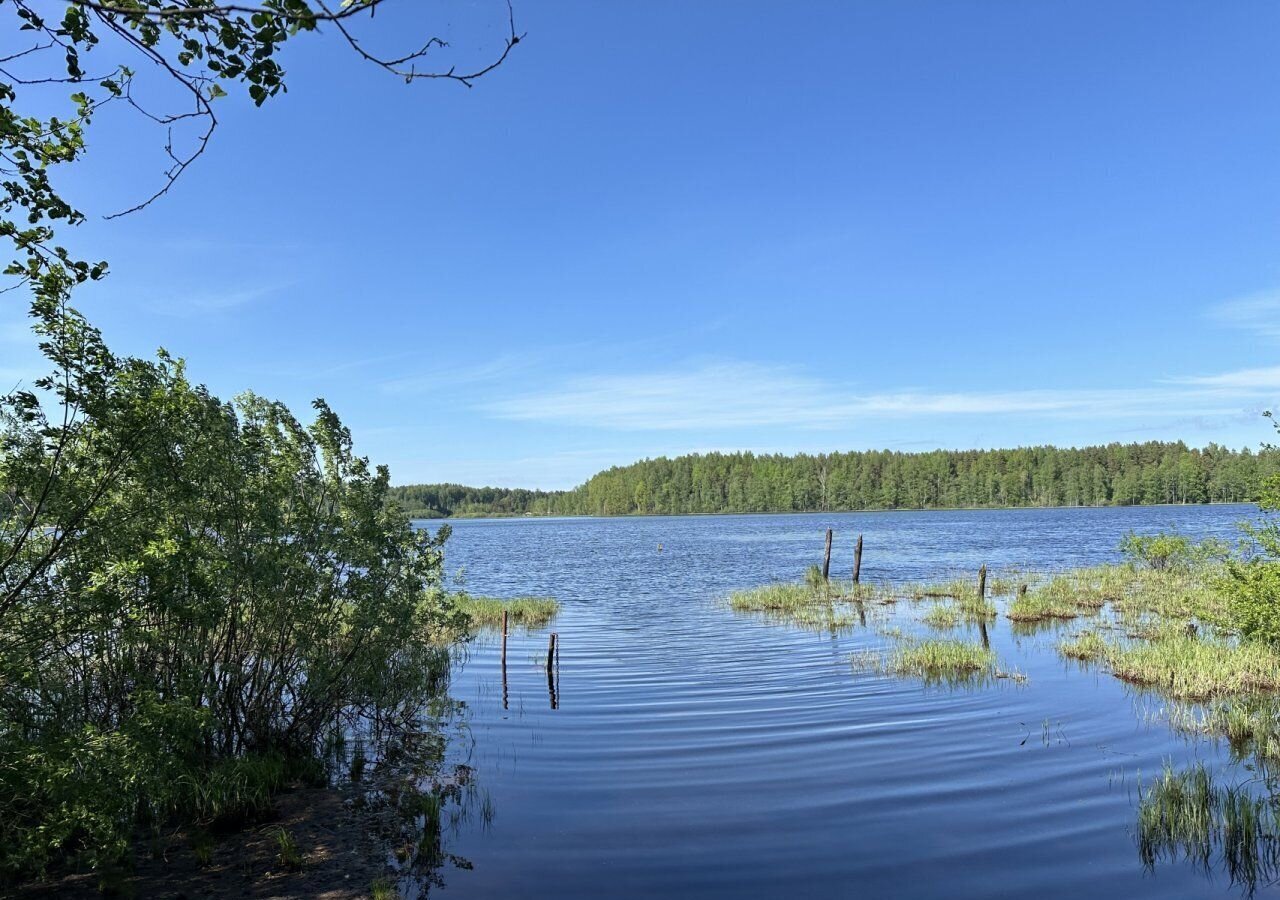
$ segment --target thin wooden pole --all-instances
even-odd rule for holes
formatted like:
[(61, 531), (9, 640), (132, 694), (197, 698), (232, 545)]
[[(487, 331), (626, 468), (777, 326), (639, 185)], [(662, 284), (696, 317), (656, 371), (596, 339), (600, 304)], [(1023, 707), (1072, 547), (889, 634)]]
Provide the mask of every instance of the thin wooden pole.
[(553, 631), (549, 636), (548, 652), (546, 665), (551, 709), (558, 710), (558, 695), (555, 675), (556, 671), (555, 662), (557, 658), (558, 650), (557, 634)]
[(825, 538), (825, 547), (822, 574), (824, 580), (829, 580), (830, 561), (832, 549), (833, 533), (833, 529), (827, 528)]
[(860, 582), (860, 572), (862, 560), (863, 546), (863, 535), (859, 534), (856, 544), (853, 574), (853, 582), (856, 584)]
[(509, 709), (509, 691), (507, 667), (508, 625), (508, 611), (504, 609), (502, 615), (501, 654), (502, 700), (504, 709)]
[(990, 649), (989, 636), (986, 623), (985, 606), (985, 597), (987, 570), (985, 563), (980, 566), (978, 577), (978, 601), (976, 610), (981, 638), (984, 649)]

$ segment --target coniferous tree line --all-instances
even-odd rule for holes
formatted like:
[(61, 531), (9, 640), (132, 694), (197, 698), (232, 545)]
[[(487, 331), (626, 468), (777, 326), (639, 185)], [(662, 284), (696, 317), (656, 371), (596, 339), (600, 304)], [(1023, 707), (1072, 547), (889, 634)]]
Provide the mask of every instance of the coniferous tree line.
[(941, 450), (915, 454), (887, 450), (818, 454), (711, 453), (649, 459), (600, 472), (573, 490), (548, 492), (519, 489), (472, 488), (454, 484), (400, 486), (392, 489), (391, 496), (409, 515), (426, 518), (477, 515), (610, 515), (828, 511), (978, 507), (1028, 507), (1244, 502), (1257, 501), (1262, 480), (1280, 471), (1280, 451), (1235, 450), (1214, 444), (1193, 449), (1180, 442), (1148, 442), (1078, 448), (1034, 447), (1000, 450)]

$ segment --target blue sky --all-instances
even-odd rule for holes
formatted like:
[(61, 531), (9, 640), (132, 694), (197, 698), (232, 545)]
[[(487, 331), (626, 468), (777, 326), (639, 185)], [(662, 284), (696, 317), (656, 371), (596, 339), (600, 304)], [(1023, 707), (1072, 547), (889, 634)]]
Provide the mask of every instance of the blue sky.
[[(160, 345), (188, 359), (192, 375), (225, 397), (250, 388), (303, 410), (323, 395), (354, 429), (360, 451), (391, 466), (396, 483), (439, 480), (555, 488), (640, 457), (715, 449), (779, 451), (1003, 446), (1167, 439), (1255, 446), (1272, 435), (1259, 414), (1280, 396), (1280, 70), (1275, 57), (1280, 4), (1070, 2), (608, 3), (515, 0), (518, 27), (528, 35), (503, 68), (468, 89), (447, 83), (405, 84), (356, 61), (330, 40), (300, 40), (285, 53), (292, 90), (261, 109), (228, 97), (213, 148), (163, 200), (141, 213), (105, 224), (98, 216), (129, 205), (158, 183), (164, 137), (126, 115), (103, 116), (87, 164), (62, 183), (93, 220), (74, 235), (76, 250), (112, 261), (113, 275), (77, 300), (117, 349), (147, 355)], [(456, 59), (478, 58), (502, 36), (503, 5), (400, 2), (400, 17), (379, 13), (371, 44), (435, 30), (453, 39)], [(0, 376), (24, 377), (36, 363), (15, 302), (0, 311)]]

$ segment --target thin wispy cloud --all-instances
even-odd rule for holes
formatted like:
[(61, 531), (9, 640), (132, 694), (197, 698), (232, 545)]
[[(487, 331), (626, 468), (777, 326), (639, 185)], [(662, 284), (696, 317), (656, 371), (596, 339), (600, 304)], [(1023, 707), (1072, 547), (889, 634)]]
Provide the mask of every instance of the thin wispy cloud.
[(851, 425), (861, 420), (937, 416), (1028, 416), (1050, 418), (1117, 418), (1233, 415), (1257, 395), (1280, 386), (1280, 368), (1271, 374), (1229, 373), (1167, 386), (1105, 389), (1029, 389), (1009, 391), (933, 391), (921, 388), (868, 392), (806, 374), (795, 369), (731, 361), (642, 374), (593, 376), (574, 379), (557, 388), (520, 394), (483, 404), (484, 412), (501, 419), (628, 430), (694, 430), (766, 427), (825, 429)]
[(1188, 377), (1174, 380), (1178, 383), (1253, 392), (1273, 391), (1280, 390), (1280, 366), (1271, 366), (1242, 369), (1213, 375)]
[(259, 303), (273, 298), (294, 286), (294, 282), (277, 282), (192, 291), (174, 289), (162, 297), (152, 297), (145, 304), (151, 311), (170, 316), (185, 317), (220, 313)]
[(1216, 305), (1209, 310), (1209, 317), (1219, 324), (1248, 331), (1262, 336), (1273, 337), (1280, 337), (1280, 289), (1255, 293), (1228, 300)]
[(424, 393), (447, 387), (452, 388), (496, 383), (526, 372), (538, 365), (540, 357), (524, 354), (504, 354), (480, 363), (451, 366), (427, 366), (411, 374), (390, 379), (380, 384), (383, 391), (395, 395)]

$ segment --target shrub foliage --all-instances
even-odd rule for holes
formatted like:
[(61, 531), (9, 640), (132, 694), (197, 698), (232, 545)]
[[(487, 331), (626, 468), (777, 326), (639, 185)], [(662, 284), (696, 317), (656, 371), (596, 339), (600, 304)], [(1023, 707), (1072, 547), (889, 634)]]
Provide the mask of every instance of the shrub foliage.
[(312, 759), (326, 736), (376, 712), (380, 725), (412, 725), (422, 704), (440, 693), (447, 680), (448, 650), (442, 638), (463, 625), (441, 587), (443, 530), (418, 533), (386, 503), (388, 472), (353, 454), (350, 434), (322, 401), (312, 424), (303, 426), (284, 406), (250, 394), (228, 404), (188, 381), (182, 363), (162, 353), (155, 361), (116, 357), (76, 312), (54, 302), (36, 305), (37, 325), (52, 372), (31, 391), (12, 393), (0, 405), (0, 878), (41, 870), (50, 860), (82, 853), (92, 865), (123, 855), (138, 824), (159, 824), (176, 814), (208, 819), (260, 804), (296, 761)]

